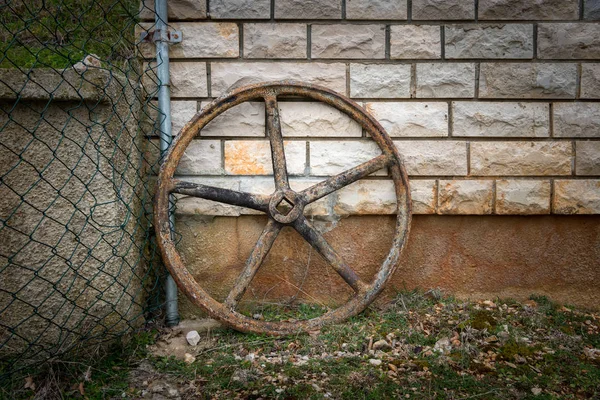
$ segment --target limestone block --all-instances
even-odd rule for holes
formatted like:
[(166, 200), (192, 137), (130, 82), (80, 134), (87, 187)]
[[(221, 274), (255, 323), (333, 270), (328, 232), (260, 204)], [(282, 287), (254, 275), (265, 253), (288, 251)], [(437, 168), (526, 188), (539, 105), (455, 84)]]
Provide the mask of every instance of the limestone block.
[[(186, 97), (208, 97), (207, 86), (207, 71), (205, 62), (170, 62), (171, 98)], [(143, 81), (145, 89), (148, 93), (156, 96), (158, 79), (156, 75), (156, 63), (152, 62), (148, 64), (144, 64), (144, 76)]]
[(594, 179), (588, 179), (584, 180), (554, 180), (554, 194), (553, 205), (554, 213), (561, 214), (596, 214), (600, 213), (600, 180)]
[(544, 23), (538, 25), (538, 57), (542, 59), (596, 59), (600, 58), (600, 25), (589, 23), (568, 23), (554, 24)]
[[(397, 201), (393, 180), (366, 180), (362, 179), (338, 191), (338, 196), (334, 206), (334, 212), (338, 215), (358, 215), (381, 214), (392, 214), (396, 213)], [(436, 192), (437, 185), (435, 180), (411, 180), (410, 184), (413, 212), (413, 214), (435, 214)]]
[(311, 36), (311, 58), (317, 58), (383, 59), (385, 56), (385, 25), (336, 25), (312, 25)]
[(533, 24), (525, 24), (488, 25), (476, 24), (469, 24), (467, 25), (449, 25), (445, 27), (445, 56), (450, 59), (471, 58), (492, 58), (527, 59), (533, 57)]
[[(273, 174), (270, 145), (269, 140), (230, 140), (225, 142), (224, 149), (224, 157), (225, 173), (231, 175), (269, 175)], [(303, 141), (284, 141), (284, 148), (288, 174), (293, 175), (300, 175), (304, 174), (306, 161), (306, 143)]]
[[(239, 216), (247, 209), (213, 201), (202, 199), (192, 196), (183, 195), (179, 194), (175, 194), (177, 199), (175, 213), (177, 215), (197, 215), (220, 216)], [(187, 181), (199, 184), (239, 191), (240, 189), (240, 179), (232, 177), (185, 177), (185, 181)]]
[(439, 26), (427, 25), (395, 25), (391, 26), (390, 39), (390, 55), (392, 59), (437, 59), (441, 58), (441, 34)]
[(551, 175), (567, 175), (571, 174), (572, 147), (570, 142), (471, 142), (470, 149), (471, 174), (477, 176), (523, 176), (532, 175), (536, 176)]
[(448, 136), (448, 104), (444, 102), (372, 102), (365, 105), (366, 110), (381, 124), (390, 136), (395, 137), (416, 137), (433, 136), (437, 137)]
[(578, 0), (537, 0), (533, 1), (513, 0), (479, 0), (479, 5), (478, 16), (479, 20), (558, 20), (577, 19), (579, 7)]
[(496, 183), (496, 213), (504, 215), (519, 215), (550, 214), (551, 189), (551, 183), (547, 180), (498, 180)]
[(549, 103), (543, 103), (484, 102), (455, 102), (452, 104), (453, 110), (453, 136), (490, 137), (549, 137)]
[(408, 140), (404, 141), (393, 141), (404, 160), (405, 166), (409, 175), (418, 176), (459, 176), (467, 174), (467, 153), (466, 142), (462, 141), (433, 141), (429, 140), (421, 141), (415, 141)]
[(581, 98), (600, 98), (600, 63), (583, 63), (581, 67)]
[(275, 19), (341, 19), (342, 15), (342, 4), (341, 0), (279, 0), (275, 2)]
[(576, 175), (600, 175), (600, 141), (576, 141)]
[(370, 160), (382, 154), (381, 150), (375, 142), (371, 141), (362, 140), (360, 141), (316, 141), (310, 142), (310, 163), (311, 175), (320, 176), (328, 176), (338, 174)]
[(376, 20), (380, 19), (387, 20), (405, 20), (407, 17), (407, 6), (406, 2), (393, 0), (346, 0), (346, 19), (353, 20), (361, 19), (368, 20)]
[(362, 127), (357, 123), (345, 114), (330, 106), (324, 103), (310, 102), (280, 102), (279, 106), (282, 125), (282, 135), (285, 137), (291, 136), (300, 137), (362, 137)]
[(584, 11), (584, 19), (589, 20), (600, 20), (600, 0), (585, 0)]
[(438, 213), (445, 214), (483, 215), (492, 213), (493, 195), (493, 180), (439, 180)]
[(271, 58), (275, 59), (282, 58), (307, 58), (307, 28), (306, 24), (294, 24), (259, 23), (253, 24), (250, 23), (243, 26), (244, 33), (243, 38), (244, 57), (251, 58)]
[(471, 63), (446, 63), (442, 64), (426, 63), (418, 63), (416, 66), (416, 98), (472, 98), (475, 94), (475, 64)]
[(302, 81), (327, 87), (342, 94), (346, 92), (346, 68), (344, 63), (303, 63), (281, 62), (276, 63), (262, 62), (243, 62), (221, 63), (211, 63), (212, 96), (218, 96), (234, 88), (255, 83), (288, 79)]
[(210, 17), (214, 19), (269, 19), (271, 12), (270, 6), (271, 4), (270, 0), (210, 0)]
[(393, 181), (389, 180), (360, 180), (345, 187), (337, 192), (338, 196), (334, 206), (334, 212), (338, 215), (350, 215), (389, 214), (395, 214), (397, 209), (396, 193), (394, 189)]
[(409, 182), (411, 191), (412, 207), (413, 214), (436, 214), (437, 192), (437, 180), (430, 180), (414, 179)]
[(577, 82), (577, 65), (572, 63), (482, 63), (480, 67), (480, 97), (485, 98), (575, 98)]
[[(171, 105), (172, 135), (176, 136), (185, 124), (190, 121), (193, 116), (197, 113), (197, 101), (177, 100), (172, 100)], [(160, 128), (158, 122), (158, 105), (156, 101), (152, 101), (151, 106), (147, 107), (145, 111), (148, 115), (148, 119), (142, 127), (146, 135), (153, 136), (158, 136)]]
[(451, 1), (443, 0), (412, 0), (412, 18), (415, 20), (445, 20), (468, 19), (472, 19), (475, 17), (474, 2), (471, 0), (455, 0)]
[[(169, 0), (168, 7), (168, 17), (169, 21), (173, 21), (193, 19), (202, 19), (206, 18), (206, 0)], [(155, 21), (154, 0), (141, 0), (139, 18), (144, 21), (148, 20)]]
[(350, 64), (350, 97), (361, 98), (410, 98), (411, 70), (411, 65), (373, 64)]
[[(233, 23), (191, 22), (169, 22), (171, 29), (182, 31), (183, 40), (179, 43), (169, 45), (169, 56), (172, 58), (234, 58), (239, 56), (239, 33), (237, 24)], [(138, 47), (143, 57), (148, 58), (153, 58), (156, 54), (156, 47), (155, 43), (141, 43)], [(154, 24), (150, 23), (141, 23), (137, 29), (138, 33), (144, 31), (154, 29)]]
[(175, 100), (171, 102), (171, 109), (172, 131), (173, 135), (177, 135), (181, 130), (185, 124), (189, 122), (197, 112), (197, 101), (177, 101)]
[[(245, 102), (231, 108), (208, 123), (205, 128), (201, 130), (200, 135), (205, 136), (232, 137), (247, 136), (265, 137), (265, 104), (262, 102)], [(202, 108), (207, 106), (210, 102), (202, 102)]]
[[(219, 175), (223, 173), (222, 166), (221, 144), (219, 140), (193, 140), (186, 149), (179, 163), (176, 173), (176, 175)], [(158, 166), (157, 162), (159, 155), (159, 139), (153, 139), (146, 157), (150, 165), (154, 165)], [(153, 172), (157, 174), (158, 170), (155, 168)]]
[(554, 125), (554, 135), (557, 137), (596, 137), (600, 137), (600, 103), (590, 103), (579, 102), (575, 103), (554, 103), (553, 109)]

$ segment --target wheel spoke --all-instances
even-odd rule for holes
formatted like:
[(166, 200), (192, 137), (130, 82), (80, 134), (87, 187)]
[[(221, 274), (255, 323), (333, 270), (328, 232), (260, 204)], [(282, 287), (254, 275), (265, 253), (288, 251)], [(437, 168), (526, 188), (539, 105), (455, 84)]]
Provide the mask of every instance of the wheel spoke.
[(316, 230), (303, 216), (294, 223), (294, 227), (304, 238), (308, 242), (325, 258), (339, 275), (352, 287), (355, 292), (364, 292), (367, 288), (367, 286), (354, 271), (346, 263), (343, 259), (329, 244), (324, 238), (321, 233)]
[(270, 141), (273, 168), (275, 180), (276, 188), (281, 190), (288, 189), (289, 187), (288, 177), (281, 128), (281, 124), (277, 100), (275, 95), (266, 95), (265, 99), (267, 119), (267, 135)]
[(236, 206), (244, 207), (260, 211), (267, 212), (270, 198), (269, 196), (260, 195), (244, 192), (204, 185), (191, 182), (178, 180), (174, 179), (171, 192), (219, 202)]
[(281, 225), (274, 220), (270, 219), (258, 240), (252, 252), (246, 262), (244, 269), (235, 282), (233, 287), (224, 302), (227, 307), (233, 310), (237, 305), (254, 277), (271, 248), (281, 229)]
[(379, 170), (391, 165), (395, 162), (395, 158), (391, 155), (383, 154), (379, 156), (344, 172), (329, 178), (326, 180), (304, 190), (300, 193), (306, 200), (307, 204), (315, 201)]

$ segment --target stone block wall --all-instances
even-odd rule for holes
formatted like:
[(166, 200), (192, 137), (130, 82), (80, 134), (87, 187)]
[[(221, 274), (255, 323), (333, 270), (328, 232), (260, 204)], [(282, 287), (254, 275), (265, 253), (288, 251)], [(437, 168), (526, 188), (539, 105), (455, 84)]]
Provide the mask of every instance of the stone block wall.
[[(600, 214), (600, 2), (596, 0), (273, 0), (177, 0), (168, 2), (172, 28), (183, 31), (183, 43), (170, 46), (174, 128), (177, 132), (203, 105), (233, 88), (263, 81), (294, 79), (322, 85), (352, 98), (378, 119), (396, 143), (410, 175), (415, 213), (479, 215)], [(230, 110), (199, 133), (179, 168), (181, 174), (229, 188), (272, 190), (269, 147), (264, 131), (265, 113), (262, 103), (247, 103)], [(379, 150), (358, 125), (327, 105), (293, 100), (280, 102), (287, 163), (295, 185), (302, 187), (374, 157)], [(311, 212), (341, 214), (387, 214), (394, 211), (392, 186), (384, 171), (326, 198)], [(179, 203), (179, 213), (219, 215), (241, 215), (249, 211), (184, 197)], [(150, 60), (154, 48), (147, 47), (141, 53)], [(150, 3), (143, 15), (151, 20)], [(140, 27), (150, 29), (152, 22), (145, 22)]]

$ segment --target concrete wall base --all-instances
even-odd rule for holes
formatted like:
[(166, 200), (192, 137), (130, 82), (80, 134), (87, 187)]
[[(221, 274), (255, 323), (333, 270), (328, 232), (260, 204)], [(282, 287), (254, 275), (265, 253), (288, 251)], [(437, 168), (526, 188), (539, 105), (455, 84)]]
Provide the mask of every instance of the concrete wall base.
[[(507, 298), (524, 299), (533, 294), (544, 295), (557, 302), (593, 309), (600, 307), (600, 216), (414, 216), (408, 244), (400, 265), (380, 299), (390, 298), (397, 289), (440, 288), (443, 292), (462, 298)], [(224, 299), (266, 222), (266, 218), (259, 216), (209, 218), (197, 216), (177, 216), (177, 230), (183, 235), (179, 248), (189, 269), (202, 286), (217, 298)], [(245, 304), (294, 301), (335, 305), (343, 302), (352, 294), (345, 282), (290, 228), (285, 228), (277, 239), (273, 248), (244, 298)], [(394, 224), (393, 216), (355, 216), (337, 222), (335, 227), (328, 223), (315, 221), (322, 230), (330, 230), (324, 235), (360, 276), (366, 279), (374, 274), (389, 250)], [(182, 296), (182, 317), (202, 316), (203, 312), (193, 306)]]

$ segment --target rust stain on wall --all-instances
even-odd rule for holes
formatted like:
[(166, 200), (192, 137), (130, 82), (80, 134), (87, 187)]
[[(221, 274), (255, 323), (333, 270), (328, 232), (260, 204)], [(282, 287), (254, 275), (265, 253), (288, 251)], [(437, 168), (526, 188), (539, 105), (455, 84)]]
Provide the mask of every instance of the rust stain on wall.
[[(397, 289), (440, 288), (447, 293), (463, 298), (484, 298), (509, 297), (524, 299), (533, 294), (546, 295), (556, 301), (596, 309), (600, 303), (600, 293), (597, 288), (600, 277), (600, 217), (570, 217), (548, 216), (531, 217), (483, 216), (415, 216), (408, 245), (399, 268), (391, 280), (380, 301), (393, 297)], [(295, 300), (330, 305), (343, 304), (352, 293), (345, 282), (291, 229), (285, 229), (277, 239), (267, 259), (244, 298), (244, 303)], [(266, 222), (264, 217), (216, 218), (208, 222), (192, 216), (179, 218), (177, 226), (184, 236), (179, 248), (186, 257), (188, 268), (199, 282), (217, 298), (225, 297)], [(360, 277), (366, 280), (374, 274), (389, 250), (394, 224), (394, 216), (356, 216), (341, 220), (336, 228), (325, 234), (327, 239), (355, 270)], [(202, 313), (182, 299), (184, 317)]]

